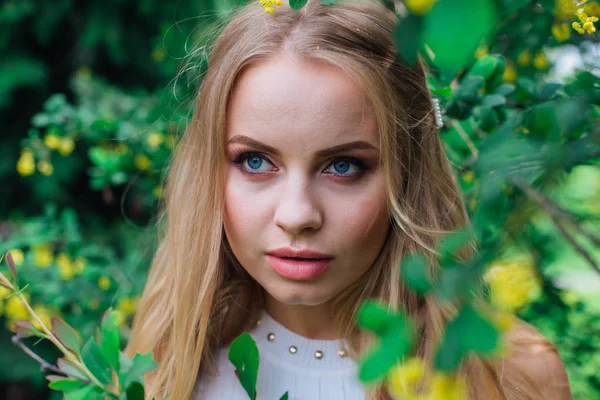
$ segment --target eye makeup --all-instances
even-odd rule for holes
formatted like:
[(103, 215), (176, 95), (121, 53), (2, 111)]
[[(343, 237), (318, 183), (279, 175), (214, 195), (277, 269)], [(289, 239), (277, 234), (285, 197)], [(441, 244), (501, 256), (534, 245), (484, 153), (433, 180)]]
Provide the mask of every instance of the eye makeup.
[[(272, 165), (274, 164), (263, 153), (242, 148), (239, 148), (231, 151), (230, 160), (240, 171), (251, 176), (258, 176), (272, 171), (253, 172), (253, 170), (246, 167), (244, 164), (248, 159), (260, 159)], [(347, 173), (325, 172), (325, 174), (333, 176), (337, 179), (348, 180), (356, 180), (363, 176), (370, 168), (366, 162), (359, 158), (350, 156), (340, 156), (332, 159), (332, 161), (328, 164), (327, 169), (339, 162), (346, 162), (357, 168), (356, 172), (348, 174)]]

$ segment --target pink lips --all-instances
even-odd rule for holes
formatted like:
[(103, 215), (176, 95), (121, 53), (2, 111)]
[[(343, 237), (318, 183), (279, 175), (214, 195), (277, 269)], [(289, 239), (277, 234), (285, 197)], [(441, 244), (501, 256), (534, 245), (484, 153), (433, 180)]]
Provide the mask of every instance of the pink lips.
[(331, 264), (334, 258), (328, 255), (312, 251), (306, 249), (302, 250), (296, 250), (289, 248), (281, 248), (269, 252), (267, 255), (268, 262), (277, 273), (286, 278), (296, 280), (309, 280), (315, 278), (325, 272)]

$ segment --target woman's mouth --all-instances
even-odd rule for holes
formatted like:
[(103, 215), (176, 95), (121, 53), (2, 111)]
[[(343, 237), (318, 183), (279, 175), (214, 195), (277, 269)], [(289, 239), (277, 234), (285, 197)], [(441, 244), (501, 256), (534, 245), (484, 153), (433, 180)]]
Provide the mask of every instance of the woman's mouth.
[(313, 258), (279, 257), (271, 254), (267, 254), (267, 259), (272, 268), (280, 275), (286, 278), (296, 280), (308, 280), (313, 279), (322, 274), (328, 269), (334, 258)]

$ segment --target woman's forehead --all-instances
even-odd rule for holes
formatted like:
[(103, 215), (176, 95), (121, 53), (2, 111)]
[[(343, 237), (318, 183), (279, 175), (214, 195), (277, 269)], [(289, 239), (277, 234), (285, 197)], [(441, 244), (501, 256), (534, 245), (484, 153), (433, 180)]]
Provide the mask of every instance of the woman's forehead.
[(320, 62), (304, 61), (300, 64), (294, 56), (284, 55), (271, 58), (249, 68), (241, 75), (231, 96), (228, 108), (228, 136), (251, 133), (268, 135), (273, 134), (280, 135), (288, 133), (294, 136), (300, 135), (312, 140), (317, 140), (324, 134), (333, 138), (343, 138), (349, 136), (360, 136), (364, 139), (370, 139), (377, 143), (375, 124), (375, 114), (363, 88), (339, 68)]

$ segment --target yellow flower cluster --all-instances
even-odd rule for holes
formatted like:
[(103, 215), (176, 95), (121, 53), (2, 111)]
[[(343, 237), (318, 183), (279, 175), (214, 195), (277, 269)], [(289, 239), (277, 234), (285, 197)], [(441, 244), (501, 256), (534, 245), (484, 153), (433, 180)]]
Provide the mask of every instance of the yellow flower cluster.
[(20, 249), (12, 249), (8, 251), (10, 252), (13, 259), (15, 266), (19, 266), (23, 264), (24, 260), (24, 254), (22, 250)]
[(130, 298), (124, 297), (119, 300), (115, 306), (115, 310), (119, 312), (117, 318), (117, 323), (122, 326), (128, 319), (130, 317), (134, 315), (139, 300), (136, 296), (135, 298)]
[(272, 14), (276, 11), (275, 10), (274, 6), (282, 6), (284, 1), (280, 0), (271, 1), (269, 0), (260, 0), (260, 3), (262, 7), (263, 7), (265, 12)]
[(503, 80), (504, 82), (515, 83), (517, 79), (517, 71), (513, 63), (512, 62), (508, 62), (505, 64), (505, 68), (503, 76)]
[(573, 22), (572, 25), (573, 29), (577, 31), (580, 35), (586, 33), (590, 34), (595, 33), (596, 29), (593, 22), (598, 22), (599, 18), (595, 16), (588, 16), (583, 8), (578, 9), (576, 14), (580, 22)]
[(528, 304), (539, 296), (541, 290), (541, 286), (535, 268), (533, 258), (528, 254), (522, 254), (508, 259), (501, 260), (491, 263), (484, 277), (484, 281), (489, 284), (491, 299), (492, 303), (503, 310), (514, 312)]
[(48, 244), (43, 244), (41, 245), (37, 245), (30, 247), (33, 254), (33, 264), (41, 268), (47, 268), (51, 265), (54, 260), (54, 256), (52, 247)]
[(149, 170), (152, 166), (152, 163), (149, 158), (145, 155), (141, 154), (137, 154), (134, 158), (134, 163), (137, 168), (143, 171)]
[(571, 36), (571, 28), (568, 23), (563, 23), (561, 24), (553, 24), (552, 29), (552, 33), (555, 38), (558, 42), (564, 42), (570, 38)]
[(164, 137), (161, 133), (157, 132), (152, 132), (147, 136), (146, 140), (149, 147), (154, 150), (158, 149), (160, 146), (164, 141)]
[(72, 280), (74, 276), (81, 272), (85, 267), (86, 263), (87, 263), (85, 259), (78, 257), (74, 260), (67, 254), (62, 252), (57, 255), (56, 259), (56, 263), (58, 267), (60, 275), (62, 280)]
[(554, 13), (558, 18), (570, 18), (576, 12), (577, 8), (577, 0), (557, 0), (555, 4)]
[(47, 147), (53, 150), (58, 150), (61, 155), (66, 156), (72, 153), (75, 146), (74, 140), (70, 137), (66, 137), (62, 138), (55, 135), (51, 133), (47, 133), (44, 138), (44, 142)]
[(429, 383), (428, 389), (426, 393), (418, 393), (417, 388), (424, 379), (426, 370), (424, 361), (417, 357), (413, 357), (404, 362), (393, 367), (388, 374), (387, 379), (387, 383), (389, 391), (395, 398), (405, 400), (462, 400), (466, 399), (467, 393), (467, 384), (464, 378), (457, 376), (453, 376), (437, 371), (433, 375)]
[(423, 15), (429, 12), (433, 7), (438, 0), (405, 0), (404, 4), (408, 9), (410, 11), (414, 14), (419, 15)]
[(17, 169), (18, 173), (22, 176), (27, 176), (32, 175), (35, 171), (35, 161), (34, 156), (31, 150), (27, 149), (23, 149), (20, 157), (17, 162)]

